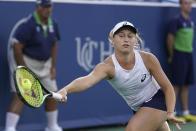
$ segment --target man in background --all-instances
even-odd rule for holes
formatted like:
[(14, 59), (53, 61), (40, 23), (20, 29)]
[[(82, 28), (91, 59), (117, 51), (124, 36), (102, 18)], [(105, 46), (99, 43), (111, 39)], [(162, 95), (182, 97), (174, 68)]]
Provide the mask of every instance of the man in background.
[[(56, 78), (55, 80), (56, 74), (56, 68), (55, 70), (56, 62), (57, 42), (60, 38), (58, 28), (56, 22), (51, 18), (52, 8), (53, 6), (51, 0), (36, 0), (36, 9), (34, 13), (23, 19), (18, 22), (13, 29), (12, 34), (11, 40), (8, 45), (8, 59), (9, 63), (10, 75), (11, 90), (13, 93), (13, 97), (10, 104), (8, 111), (6, 115), (5, 131), (16, 131), (16, 127), (18, 122), (24, 105), (21, 101), (17, 95), (15, 87), (13, 78), (12, 78), (14, 70), (16, 66), (21, 65), (29, 67), (38, 77), (44, 86), (49, 90), (53, 91), (57, 91)], [(57, 102), (50, 98), (47, 98), (45, 105), (46, 117), (47, 115), (48, 124), (44, 131), (62, 131), (62, 129), (57, 123), (58, 114), (57, 107)]]
[(169, 55), (169, 62), (171, 65), (171, 81), (174, 86), (176, 96), (178, 96), (178, 91), (180, 95), (180, 100), (182, 111), (182, 116), (178, 118), (182, 119), (180, 120), (196, 122), (196, 116), (190, 114), (188, 106), (188, 98), (189, 86), (194, 84), (193, 53), (193, 44), (194, 28), (194, 24), (190, 17), (190, 13), (192, 8), (192, 1), (190, 0), (180, 0), (180, 3), (181, 13), (174, 18), (171, 22), (169, 26), (169, 29), (167, 39), (167, 44)]

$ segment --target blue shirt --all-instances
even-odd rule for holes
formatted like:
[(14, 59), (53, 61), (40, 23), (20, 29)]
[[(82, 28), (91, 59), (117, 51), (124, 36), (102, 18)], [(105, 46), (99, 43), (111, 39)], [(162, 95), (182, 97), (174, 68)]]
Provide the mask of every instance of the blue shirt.
[(187, 21), (181, 14), (179, 15), (178, 15), (171, 21), (169, 25), (168, 32), (173, 34), (176, 35), (176, 33), (179, 29), (188, 28), (194, 28), (194, 24), (192, 20), (191, 19), (190, 17)]
[(190, 19), (185, 19), (182, 15), (178, 15), (170, 24), (169, 29), (169, 33), (171, 33), (175, 35), (174, 44), (174, 49), (182, 52), (192, 53), (193, 51), (193, 45), (194, 29), (194, 25), (193, 21), (189, 18)]
[(57, 23), (56, 25), (55, 21), (50, 18), (48, 20), (47, 29), (45, 32), (42, 26), (39, 18), (37, 12), (34, 12), (34, 14), (27, 17), (25, 22), (19, 26), (16, 30), (15, 35), (14, 33), (14, 38), (18, 40), (20, 43), (24, 45), (23, 52), (26, 55), (37, 60), (46, 60), (51, 57), (52, 48), (54, 45), (60, 38)]

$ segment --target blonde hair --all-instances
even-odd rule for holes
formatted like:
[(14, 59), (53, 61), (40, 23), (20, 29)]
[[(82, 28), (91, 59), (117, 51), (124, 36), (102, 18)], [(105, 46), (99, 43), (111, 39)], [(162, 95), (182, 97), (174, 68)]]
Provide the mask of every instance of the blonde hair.
[(112, 43), (113, 35), (113, 30), (111, 30), (108, 37), (109, 42)]

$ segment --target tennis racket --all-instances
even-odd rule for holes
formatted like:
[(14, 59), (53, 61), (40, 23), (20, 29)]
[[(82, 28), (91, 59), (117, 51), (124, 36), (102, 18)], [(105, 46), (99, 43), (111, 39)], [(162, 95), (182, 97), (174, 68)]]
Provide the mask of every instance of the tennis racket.
[(55, 99), (60, 100), (62, 99), (62, 95), (59, 94), (48, 90), (43, 86), (35, 74), (28, 68), (24, 66), (19, 66), (15, 69), (14, 74), (14, 80), (17, 92), (17, 93), (19, 97), (23, 102), (25, 104), (31, 107), (36, 108), (40, 107), (43, 103), (44, 101), (47, 97), (51, 97)]

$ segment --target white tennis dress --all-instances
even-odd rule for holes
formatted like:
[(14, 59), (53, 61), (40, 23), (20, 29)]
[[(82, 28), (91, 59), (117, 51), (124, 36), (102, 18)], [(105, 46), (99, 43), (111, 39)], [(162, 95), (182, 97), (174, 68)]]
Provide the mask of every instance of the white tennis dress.
[(129, 70), (123, 69), (118, 62), (115, 56), (115, 54), (112, 55), (112, 59), (115, 67), (115, 77), (107, 81), (112, 85), (112, 86), (124, 99), (129, 106), (135, 111), (137, 111), (141, 105), (143, 103), (150, 100), (157, 92), (160, 88), (160, 87), (154, 78), (146, 68), (145, 66), (142, 58), (137, 50), (134, 50), (135, 56), (135, 64), (133, 68), (134, 69)]

